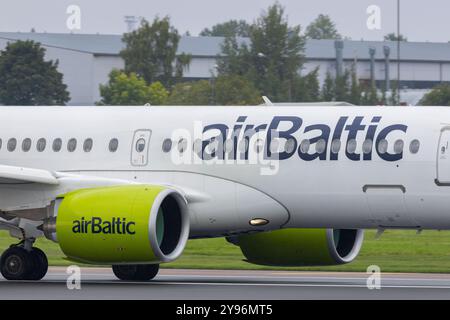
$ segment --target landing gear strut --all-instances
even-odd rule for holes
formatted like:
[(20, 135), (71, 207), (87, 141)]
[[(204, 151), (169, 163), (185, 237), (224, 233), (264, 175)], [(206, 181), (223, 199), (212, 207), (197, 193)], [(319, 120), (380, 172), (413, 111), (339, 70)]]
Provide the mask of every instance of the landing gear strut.
[(48, 261), (45, 253), (41, 250), (28, 245), (24, 243), (17, 245), (13, 245), (2, 254), (0, 260), (0, 271), (4, 278), (8, 280), (41, 280), (46, 275), (48, 268)]
[(132, 281), (148, 281), (154, 278), (157, 274), (159, 270), (159, 264), (151, 264), (149, 265), (112, 265), (112, 269), (117, 278), (121, 280)]

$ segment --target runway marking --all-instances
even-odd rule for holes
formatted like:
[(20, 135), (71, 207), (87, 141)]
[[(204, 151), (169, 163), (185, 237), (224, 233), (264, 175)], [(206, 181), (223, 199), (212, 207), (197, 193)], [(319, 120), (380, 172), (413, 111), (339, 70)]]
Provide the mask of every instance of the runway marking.
[[(284, 276), (280, 277), (274, 276), (256, 276), (248, 275), (250, 276), (241, 275), (243, 276), (235, 275), (185, 275), (182, 274), (178, 275), (160, 275), (155, 279), (168, 278), (206, 278), (211, 279), (216, 278), (228, 278), (261, 279), (267, 280), (268, 279), (279, 281), (284, 281), (299, 280), (308, 281), (325, 280), (334, 281), (338, 280), (355, 281), (366, 281), (367, 277), (356, 278), (354, 277), (320, 277), (294, 276), (288, 277)], [(395, 278), (387, 277), (384, 279), (391, 281), (411, 281), (450, 282), (450, 279), (407, 278)], [(93, 277), (100, 277), (109, 278), (115, 276), (112, 274), (82, 273), (82, 275)], [(49, 276), (67, 276), (67, 274), (63, 273), (54, 273)], [(382, 277), (383, 280), (383, 274)]]
[[(309, 280), (313, 280), (311, 279), (318, 280), (361, 280), (366, 281), (368, 277), (355, 278), (339, 277), (316, 277), (294, 276), (289, 277), (283, 276), (284, 277), (268, 276), (270, 277), (262, 276), (244, 276), (222, 275), (218, 276), (202, 275), (196, 276), (188, 275), (190, 276), (180, 275), (162, 275), (157, 278), (164, 277), (187, 277), (210, 278), (243, 278), (266, 279), (270, 279), (283, 280), (283, 279), (287, 281), (292, 279)], [(450, 279), (428, 279), (422, 278), (424, 279), (416, 278), (394, 278), (386, 277), (385, 279), (392, 281), (437, 281), (450, 282)]]
[[(176, 285), (181, 286), (252, 287), (278, 287), (293, 288), (297, 287), (324, 288), (363, 288), (369, 291), (377, 292), (380, 290), (368, 290), (366, 283), (367, 277), (357, 273), (357, 277), (351, 277), (347, 274), (341, 276), (322, 276), (316, 273), (271, 273), (268, 275), (210, 274), (201, 274), (202, 270), (197, 270), (198, 274), (193, 274), (188, 270), (179, 270), (181, 273), (175, 274), (177, 270), (164, 270), (173, 273), (168, 275), (163, 273), (156, 277), (154, 281), (150, 282), (121, 281), (115, 278), (111, 270), (103, 269), (94, 270), (89, 268), (81, 274), (86, 278), (81, 282), (87, 285), (144, 285), (153, 286)], [(381, 289), (425, 289), (450, 290), (450, 278), (422, 278), (406, 277), (408, 274), (389, 274), (381, 281)], [(56, 284), (66, 284), (67, 273), (59, 271), (50, 271), (47, 276), (41, 283)], [(40, 282), (26, 281), (10, 281), (13, 283), (30, 283), (37, 284)], [(8, 282), (0, 277), (0, 283), (6, 284)], [(248, 282), (238, 282), (242, 280), (248, 279)], [(417, 284), (417, 282), (423, 282), (423, 285)], [(436, 284), (438, 280), (442, 285)], [(401, 284), (395, 284), (396, 281)], [(229, 271), (221, 271), (225, 273)], [(259, 282), (251, 282), (260, 280)]]
[[(114, 284), (119, 285), (137, 285), (141, 286), (145, 285), (149, 286), (168, 285), (191, 286), (225, 286), (248, 287), (312, 287), (312, 288), (316, 287), (321, 288), (325, 287), (334, 288), (363, 288), (373, 292), (380, 292), (380, 290), (369, 290), (366, 285), (354, 284), (318, 284), (274, 283), (232, 283), (210, 282), (166, 282), (162, 281), (144, 282), (122, 281), (119, 280), (95, 282), (95, 280), (86, 280), (81, 282), (84, 284), (97, 285), (107, 284), (106, 285)], [(381, 289), (427, 289), (450, 290), (450, 286), (411, 285), (385, 285), (381, 284)], [(4, 283), (11, 283), (18, 284), (22, 283), (27, 284), (39, 284), (39, 282), (31, 281), (1, 281)], [(61, 284), (65, 284), (65, 281), (57, 280), (45, 280), (40, 283)]]
[[(187, 282), (189, 283), (181, 282), (161, 282), (161, 284), (178, 285), (196, 285), (219, 286), (260, 286), (283, 287), (332, 287), (355, 288), (363, 288), (368, 289), (366, 285), (361, 285), (331, 284), (274, 284), (252, 283), (247, 284), (239, 283), (203, 283)], [(450, 290), (450, 286), (407, 286), (385, 285), (381, 285), (381, 289), (385, 288), (412, 289), (445, 289)], [(377, 293), (380, 290), (369, 290)]]

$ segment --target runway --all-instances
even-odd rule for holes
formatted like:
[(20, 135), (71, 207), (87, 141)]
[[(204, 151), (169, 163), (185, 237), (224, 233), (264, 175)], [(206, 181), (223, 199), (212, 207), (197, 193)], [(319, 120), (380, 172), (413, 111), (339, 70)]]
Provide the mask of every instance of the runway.
[(148, 299), (157, 300), (161, 299), (178, 300), (243, 300), (344, 299), (369, 300), (376, 299), (450, 299), (450, 274), (381, 274), (381, 289), (369, 290), (367, 286), (367, 274), (363, 273), (298, 272), (198, 270), (161, 270), (159, 275), (152, 281), (147, 283), (133, 282), (125, 282), (117, 280), (110, 269), (102, 268), (81, 268), (81, 290), (69, 290), (66, 283), (68, 275), (65, 268), (51, 267), (46, 277), (41, 282), (11, 282), (0, 278), (0, 299), (131, 299), (135, 300)]

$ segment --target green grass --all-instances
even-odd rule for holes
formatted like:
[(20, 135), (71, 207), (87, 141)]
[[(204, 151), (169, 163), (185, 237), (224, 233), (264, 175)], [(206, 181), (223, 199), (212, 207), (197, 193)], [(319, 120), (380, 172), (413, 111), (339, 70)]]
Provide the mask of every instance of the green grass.
[[(242, 261), (243, 257), (239, 248), (228, 243), (223, 239), (190, 240), (182, 257), (175, 262), (163, 266), (167, 268), (229, 269), (281, 270), (311, 270), (344, 271), (356, 271), (365, 272), (369, 265), (379, 265), (383, 272), (419, 272), (442, 273), (450, 272), (450, 232), (426, 231), (419, 235), (412, 231), (388, 231), (378, 240), (374, 239), (375, 231), (367, 231), (365, 240), (359, 257), (352, 263), (345, 266), (305, 268), (276, 268), (253, 265)], [(46, 251), (51, 265), (60, 266), (72, 264), (72, 262), (65, 260), (63, 255), (57, 244), (40, 238), (35, 245)], [(16, 241), (4, 233), (0, 233), (0, 250), (3, 250)]]

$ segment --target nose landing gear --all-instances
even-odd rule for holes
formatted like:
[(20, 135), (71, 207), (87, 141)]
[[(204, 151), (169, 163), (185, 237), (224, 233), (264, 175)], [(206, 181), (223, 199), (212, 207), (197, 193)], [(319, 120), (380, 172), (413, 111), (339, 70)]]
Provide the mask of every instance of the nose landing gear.
[(3, 253), (0, 258), (0, 271), (4, 278), (8, 280), (35, 280), (33, 281), (41, 280), (46, 275), (48, 268), (48, 261), (44, 252), (37, 248), (22, 243), (22, 244), (12, 246)]

